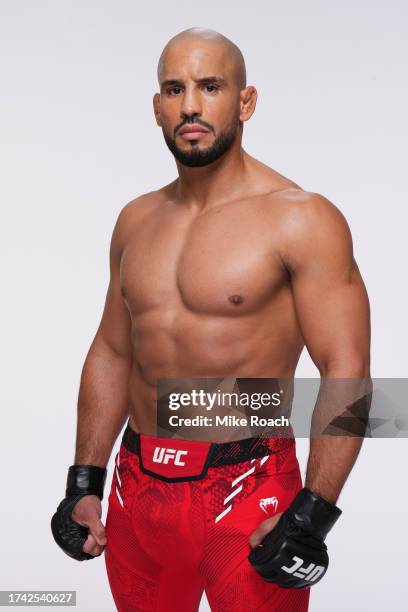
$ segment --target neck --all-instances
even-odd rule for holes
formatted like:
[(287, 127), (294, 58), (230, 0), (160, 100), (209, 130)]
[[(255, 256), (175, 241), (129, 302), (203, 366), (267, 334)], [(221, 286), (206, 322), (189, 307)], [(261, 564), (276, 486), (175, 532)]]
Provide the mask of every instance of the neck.
[[(234, 143), (227, 152), (214, 162), (202, 167), (187, 167), (176, 161), (179, 177), (175, 182), (176, 196), (177, 200), (199, 209), (207, 209), (224, 201), (234, 199), (234, 193), (238, 195), (242, 188), (242, 183), (246, 176), (249, 156), (241, 147), (241, 142)], [(239, 176), (241, 181), (236, 181)]]

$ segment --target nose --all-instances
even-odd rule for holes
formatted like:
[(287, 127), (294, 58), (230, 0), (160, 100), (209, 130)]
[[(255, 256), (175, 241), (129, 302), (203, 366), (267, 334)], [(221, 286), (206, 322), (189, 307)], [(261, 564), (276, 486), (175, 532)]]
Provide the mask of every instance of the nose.
[(183, 118), (189, 117), (197, 115), (201, 115), (202, 109), (201, 104), (201, 100), (199, 92), (194, 86), (186, 86), (182, 99), (182, 102), (180, 111)]

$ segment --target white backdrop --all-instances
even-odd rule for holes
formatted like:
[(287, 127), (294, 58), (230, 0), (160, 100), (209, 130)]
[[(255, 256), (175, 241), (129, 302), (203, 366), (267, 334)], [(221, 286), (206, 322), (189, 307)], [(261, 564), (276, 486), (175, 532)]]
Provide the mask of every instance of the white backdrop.
[[(0, 589), (77, 589), (78, 610), (114, 610), (102, 559), (79, 564), (66, 557), (53, 542), (48, 522), (64, 492), (66, 472), (73, 460), (77, 390), (83, 361), (99, 322), (108, 281), (108, 249), (112, 228), (121, 207), (134, 197), (171, 181), (175, 176), (175, 164), (153, 119), (151, 96), (157, 89), (155, 74), (157, 59), (165, 42), (178, 31), (193, 26), (212, 27), (239, 44), (246, 58), (249, 83), (258, 86), (259, 98), (256, 113), (245, 127), (244, 146), (248, 152), (306, 188), (324, 194), (343, 211), (354, 236), (355, 254), (368, 289), (372, 312), (372, 376), (406, 377), (407, 250), (407, 89), (408, 9), (404, 0), (285, 1), (165, 2), (86, 0), (0, 0), (0, 113), (1, 289), (2, 407), (1, 418), (1, 553)], [(406, 553), (407, 539), (404, 523), (408, 499), (405, 474), (408, 457), (408, 440), (366, 440), (360, 458), (338, 502), (344, 513), (328, 539), (332, 563), (326, 578), (313, 589), (310, 609), (314, 612), (405, 610)], [(307, 354), (303, 354), (297, 376), (319, 375)], [(299, 459), (305, 468), (308, 440), (298, 441)], [(209, 610), (205, 600), (199, 610)]]

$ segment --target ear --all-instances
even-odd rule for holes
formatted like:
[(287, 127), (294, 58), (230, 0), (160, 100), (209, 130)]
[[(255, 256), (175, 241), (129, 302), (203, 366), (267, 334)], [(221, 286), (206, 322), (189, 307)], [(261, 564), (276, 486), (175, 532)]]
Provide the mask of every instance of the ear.
[(161, 127), (160, 107), (160, 95), (159, 93), (155, 93), (153, 97), (153, 107), (157, 125)]
[(248, 86), (240, 91), (240, 121), (247, 121), (252, 115), (255, 109), (257, 100), (257, 91), (255, 87), (251, 86)]

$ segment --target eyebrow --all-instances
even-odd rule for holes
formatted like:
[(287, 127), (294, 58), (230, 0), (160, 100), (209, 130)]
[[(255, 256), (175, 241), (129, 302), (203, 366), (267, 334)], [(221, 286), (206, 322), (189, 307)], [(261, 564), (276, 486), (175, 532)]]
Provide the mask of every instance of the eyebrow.
[[(205, 84), (210, 82), (212, 83), (223, 84), (227, 83), (225, 79), (219, 76), (209, 76), (198, 79), (195, 79), (194, 82), (201, 84)], [(164, 88), (170, 86), (178, 85), (182, 85), (184, 81), (177, 79), (169, 79), (162, 82), (161, 87)]]

